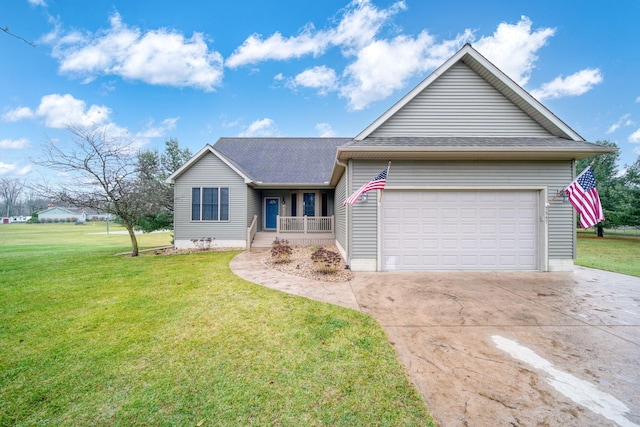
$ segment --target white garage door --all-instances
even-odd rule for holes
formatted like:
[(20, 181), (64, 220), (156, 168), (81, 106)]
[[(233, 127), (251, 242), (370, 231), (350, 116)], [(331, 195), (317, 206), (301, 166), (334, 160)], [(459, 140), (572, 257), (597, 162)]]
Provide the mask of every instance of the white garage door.
[(381, 205), (381, 253), (383, 270), (427, 271), (434, 270), (538, 270), (538, 193), (534, 191), (402, 191), (386, 190)]

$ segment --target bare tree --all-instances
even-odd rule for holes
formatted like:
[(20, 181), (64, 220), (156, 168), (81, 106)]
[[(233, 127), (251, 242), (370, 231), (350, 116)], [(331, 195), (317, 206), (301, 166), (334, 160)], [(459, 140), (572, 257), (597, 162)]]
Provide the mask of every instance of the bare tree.
[(71, 174), (75, 181), (56, 185), (46, 185), (47, 196), (58, 199), (75, 207), (92, 209), (115, 215), (121, 219), (130, 236), (132, 248), (131, 256), (138, 256), (138, 244), (134, 229), (137, 219), (145, 213), (145, 198), (141, 196), (144, 190), (140, 185), (136, 172), (137, 162), (137, 152), (130, 141), (111, 137), (108, 132), (108, 128), (85, 128), (69, 126), (68, 131), (73, 135), (68, 147), (63, 147), (55, 141), (48, 139), (41, 159), (34, 162), (51, 169)]
[(0, 197), (4, 202), (5, 207), (4, 211), (7, 217), (11, 216), (13, 210), (21, 194), (24, 187), (23, 182), (17, 179), (5, 178), (0, 178)]

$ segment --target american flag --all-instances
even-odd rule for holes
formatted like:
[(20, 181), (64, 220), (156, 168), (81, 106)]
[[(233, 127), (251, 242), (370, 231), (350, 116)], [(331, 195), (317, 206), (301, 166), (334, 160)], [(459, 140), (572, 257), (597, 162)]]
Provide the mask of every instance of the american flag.
[(600, 222), (605, 220), (598, 192), (596, 186), (595, 178), (591, 168), (589, 165), (565, 190), (568, 195), (569, 201), (580, 215), (580, 223), (583, 228), (588, 228)]
[(344, 207), (347, 203), (351, 204), (355, 204), (358, 200), (362, 194), (372, 190), (383, 190), (386, 183), (386, 179), (389, 167), (366, 183), (356, 191), (343, 202)]

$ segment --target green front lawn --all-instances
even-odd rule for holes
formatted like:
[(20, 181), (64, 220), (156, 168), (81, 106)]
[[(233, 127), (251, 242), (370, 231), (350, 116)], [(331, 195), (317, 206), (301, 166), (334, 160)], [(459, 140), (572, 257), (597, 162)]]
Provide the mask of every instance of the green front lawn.
[(593, 231), (579, 231), (577, 245), (577, 258), (574, 262), (578, 265), (640, 277), (640, 237), (636, 236), (613, 235), (605, 232), (605, 237), (601, 238), (596, 237)]
[[(319, 425), (406, 425), (434, 425), (421, 398), (408, 380), (381, 328), (371, 317), (355, 311), (284, 294), (243, 281), (231, 273), (227, 265), (236, 253), (199, 253), (187, 255), (159, 256), (151, 253), (135, 258), (112, 255), (129, 249), (128, 235), (114, 234), (118, 227), (111, 225), (111, 234), (89, 234), (104, 231), (104, 222), (82, 226), (62, 224), (0, 224), (0, 425), (22, 426), (151, 425), (156, 426)], [(140, 248), (169, 245), (169, 234), (141, 235)]]

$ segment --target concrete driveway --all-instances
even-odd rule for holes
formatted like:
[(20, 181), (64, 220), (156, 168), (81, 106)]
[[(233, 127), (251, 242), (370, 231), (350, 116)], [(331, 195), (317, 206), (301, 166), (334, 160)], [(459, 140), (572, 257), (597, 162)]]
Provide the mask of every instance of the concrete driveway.
[(233, 272), (247, 280), (290, 293), (361, 310), (377, 319), (395, 347), (399, 358), (437, 420), (443, 427), (503, 425), (510, 426), (640, 426), (640, 278), (577, 267), (573, 273), (355, 273), (354, 281), (337, 284), (313, 281), (273, 271), (264, 265), (265, 250), (242, 253), (231, 262)]

